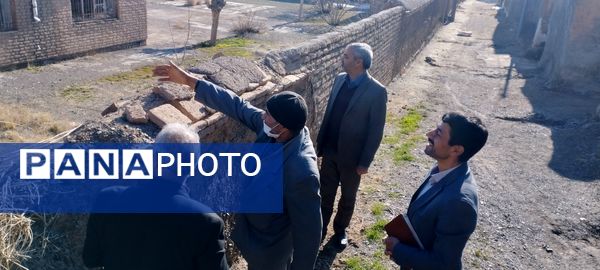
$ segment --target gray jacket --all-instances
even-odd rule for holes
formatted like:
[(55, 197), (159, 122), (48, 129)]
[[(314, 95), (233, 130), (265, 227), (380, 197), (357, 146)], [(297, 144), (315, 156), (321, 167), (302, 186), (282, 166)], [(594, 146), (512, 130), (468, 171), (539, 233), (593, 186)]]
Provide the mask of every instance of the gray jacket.
[[(285, 262), (293, 253), (293, 261), (290, 268), (300, 270), (313, 269), (320, 243), (322, 224), (320, 208), (319, 181), (319, 176), (315, 152), (306, 126), (298, 135), (283, 145), (283, 186), (284, 190), (283, 213), (277, 214), (237, 214), (232, 237), (242, 254), (249, 263), (256, 262), (281, 260)], [(241, 122), (257, 134), (256, 142), (264, 143), (272, 141), (263, 131), (263, 124), (262, 115), (264, 111), (253, 106), (232, 92), (206, 81), (199, 81), (196, 86), (196, 99), (206, 105), (227, 115)]]
[(419, 197), (416, 198), (427, 182), (426, 180), (415, 193), (408, 209), (408, 216), (425, 249), (423, 250), (399, 243), (393, 250), (394, 261), (400, 265), (410, 267), (415, 270), (428, 269), (462, 269), (462, 252), (470, 236), (474, 232), (477, 221), (478, 195), (475, 181), (472, 176), (467, 163), (463, 163)]
[[(384, 86), (368, 74), (365, 78), (358, 87), (350, 102), (342, 120), (338, 141), (338, 156), (344, 157), (338, 161), (342, 166), (353, 168), (360, 166), (368, 168), (373, 160), (383, 136), (383, 130), (385, 125), (387, 98), (387, 92)], [(323, 152), (324, 134), (329, 121), (334, 102), (347, 76), (347, 73), (341, 73), (335, 79), (321, 126), (317, 139), (317, 150), (318, 156), (322, 156)]]

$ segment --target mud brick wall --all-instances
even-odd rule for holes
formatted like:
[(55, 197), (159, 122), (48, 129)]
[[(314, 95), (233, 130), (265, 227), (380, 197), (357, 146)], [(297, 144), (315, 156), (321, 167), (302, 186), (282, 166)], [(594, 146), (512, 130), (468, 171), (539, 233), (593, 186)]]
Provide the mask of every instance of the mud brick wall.
[(23, 0), (12, 0), (13, 20), (13, 30), (0, 32), (0, 69), (51, 59), (63, 59), (89, 52), (143, 45), (147, 37), (146, 22), (146, 4), (144, 0), (114, 0), (117, 10), (117, 17), (110, 19), (97, 19), (75, 22), (72, 17), (71, 0), (37, 0), (38, 12), (41, 22), (34, 22), (31, 1)]
[(271, 52), (265, 56), (264, 63), (280, 75), (287, 75), (302, 72), (307, 74), (305, 88), (298, 88), (297, 92), (303, 95), (309, 104), (311, 116), (308, 125), (311, 129), (313, 140), (316, 135), (324, 113), (331, 88), (336, 75), (342, 71), (341, 64), (343, 49), (349, 44), (355, 42), (365, 42), (372, 46), (374, 53), (373, 65), (370, 70), (371, 75), (384, 84), (390, 83), (392, 79), (401, 73), (406, 66), (429, 40), (441, 22), (448, 8), (446, 0), (411, 0), (409, 8), (401, 6), (384, 11), (370, 17), (314, 39), (285, 50)]
[(541, 23), (541, 32), (546, 34), (544, 41), (543, 52), (538, 63), (547, 87), (554, 88), (571, 89), (579, 93), (598, 92), (597, 88), (589, 87), (589, 83), (595, 84), (600, 76), (600, 26), (600, 1), (594, 0), (504, 0), (503, 4), (506, 14), (506, 21), (514, 26), (518, 35), (525, 46), (537, 46), (541, 44), (532, 41), (539, 21)]
[[(550, 86), (566, 83), (577, 85), (577, 83), (584, 83), (587, 81), (598, 81), (600, 77), (600, 1), (594, 0), (571, 0), (567, 1), (557, 1), (554, 6), (552, 14), (549, 19), (548, 33), (548, 37), (542, 58), (539, 65), (544, 68), (545, 74), (550, 81)], [(600, 89), (590, 89), (591, 91), (599, 93)]]

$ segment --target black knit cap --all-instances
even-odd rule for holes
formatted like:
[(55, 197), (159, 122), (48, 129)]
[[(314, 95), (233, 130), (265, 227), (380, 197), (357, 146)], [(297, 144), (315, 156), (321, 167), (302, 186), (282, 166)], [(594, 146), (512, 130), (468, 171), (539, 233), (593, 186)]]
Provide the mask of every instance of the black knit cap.
[(306, 103), (303, 97), (294, 92), (288, 91), (283, 91), (269, 98), (266, 105), (268, 112), (275, 120), (286, 128), (295, 133), (299, 132), (304, 128), (306, 121), (308, 112)]

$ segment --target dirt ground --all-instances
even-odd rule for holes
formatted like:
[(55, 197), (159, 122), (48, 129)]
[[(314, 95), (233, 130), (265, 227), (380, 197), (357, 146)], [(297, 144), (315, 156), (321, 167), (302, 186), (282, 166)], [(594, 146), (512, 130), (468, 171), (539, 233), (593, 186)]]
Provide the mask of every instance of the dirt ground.
[[(378, 220), (389, 220), (398, 214), (406, 211), (410, 198), (434, 163), (421, 152), (425, 145), (424, 133), (439, 123), (443, 114), (449, 111), (457, 111), (480, 117), (488, 127), (490, 135), (487, 146), (469, 163), (479, 187), (479, 219), (477, 228), (467, 245), (463, 259), (465, 269), (597, 269), (600, 261), (600, 122), (593, 119), (593, 113), (600, 100), (598, 93), (582, 93), (567, 86), (555, 89), (546, 89), (532, 61), (525, 58), (525, 50), (514, 37), (514, 33), (510, 26), (499, 22), (493, 1), (466, 0), (456, 14), (456, 22), (443, 26), (404, 74), (389, 85), (388, 124), (386, 128), (386, 138), (368, 175), (361, 185), (356, 213), (349, 234), (351, 245), (339, 255), (324, 247), (316, 269), (376, 269), (398, 269), (384, 254), (381, 242), (368, 240)], [(418, 130), (395, 140), (399, 127), (393, 119), (406, 117), (412, 111), (422, 115)], [(395, 148), (410, 137), (418, 142), (410, 149), (414, 161), (394, 162)], [(457, 31), (473, 31), (472, 37), (458, 37)], [(425, 57), (431, 57), (437, 66), (432, 66), (424, 61)]]

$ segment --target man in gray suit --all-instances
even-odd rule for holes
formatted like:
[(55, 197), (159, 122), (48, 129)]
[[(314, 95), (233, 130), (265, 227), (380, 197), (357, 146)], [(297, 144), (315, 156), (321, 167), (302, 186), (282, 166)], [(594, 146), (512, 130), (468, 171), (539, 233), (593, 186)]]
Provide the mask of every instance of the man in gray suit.
[(170, 65), (158, 66), (154, 71), (154, 75), (165, 77), (159, 81), (170, 81), (190, 86), (196, 93), (195, 98), (206, 105), (223, 113), (241, 122), (257, 134), (256, 143), (279, 143), (283, 145), (283, 213), (263, 214), (237, 214), (232, 238), (248, 263), (248, 270), (276, 270), (291, 269), (300, 270), (313, 269), (318, 251), (322, 223), (320, 210), (319, 177), (315, 152), (310, 137), (309, 130), (305, 126), (307, 115), (307, 107), (303, 98), (298, 94), (287, 91), (279, 93), (269, 98), (266, 105), (266, 111), (256, 108), (232, 92), (204, 80), (198, 80), (171, 62)]
[(338, 187), (341, 183), (341, 196), (333, 226), (334, 234), (331, 240), (335, 247), (340, 250), (344, 249), (347, 244), (346, 229), (349, 225), (355, 206), (356, 196), (362, 175), (366, 174), (382, 139), (386, 113), (387, 93), (385, 87), (369, 75), (368, 70), (371, 66), (373, 53), (370, 46), (364, 43), (352, 43), (345, 48), (342, 61), (342, 65), (345, 72), (340, 74), (336, 77), (317, 139), (317, 150), (318, 156), (323, 157), (320, 170), (322, 203), (321, 208), (323, 219), (323, 228), (321, 241), (326, 237), (329, 222), (333, 212), (333, 206)]
[(478, 201), (476, 183), (466, 162), (481, 149), (487, 141), (488, 133), (485, 127), (478, 118), (465, 116), (455, 113), (449, 113), (443, 116), (441, 125), (427, 133), (429, 143), (423, 151), (437, 161), (437, 165), (430, 171), (426, 179), (413, 196), (409, 206), (407, 215), (424, 248), (413, 247), (399, 242), (395, 237), (388, 237), (385, 241), (387, 254), (399, 265), (417, 270), (422, 269), (462, 269), (461, 261), (463, 249), (476, 226)]

